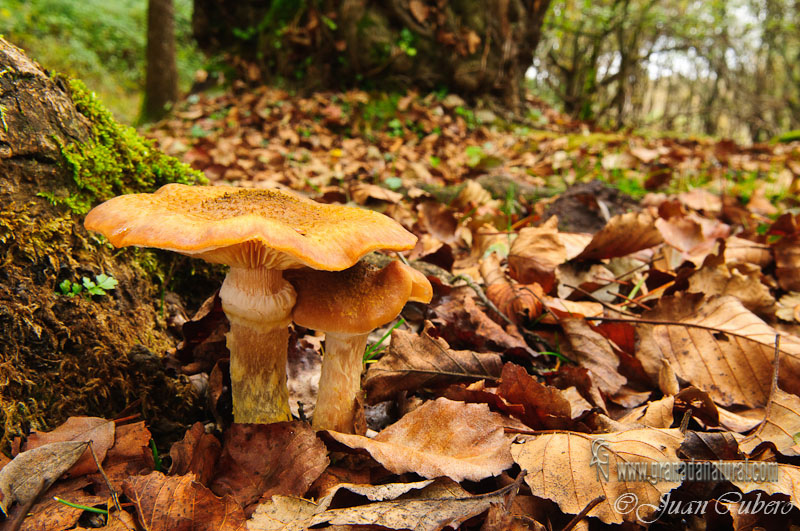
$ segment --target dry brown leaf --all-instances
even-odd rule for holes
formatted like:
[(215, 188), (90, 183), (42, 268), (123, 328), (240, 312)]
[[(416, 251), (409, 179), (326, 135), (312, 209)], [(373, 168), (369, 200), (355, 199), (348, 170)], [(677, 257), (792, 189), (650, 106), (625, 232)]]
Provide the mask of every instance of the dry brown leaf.
[(517, 325), (538, 318), (542, 310), (542, 302), (544, 295), (542, 288), (536, 283), (527, 285), (513, 284), (506, 282), (500, 282), (486, 286), (485, 292), (488, 299), (507, 317)]
[(48, 491), (46, 495), (39, 498), (23, 522), (20, 531), (46, 531), (66, 529), (73, 529), (83, 514), (83, 509), (71, 507), (54, 499), (56, 497), (77, 504), (90, 507), (95, 506), (105, 507), (108, 498), (87, 493), (84, 488), (90, 485), (90, 481), (84, 477), (74, 479), (57, 481)]
[(207, 488), (195, 481), (193, 475), (168, 477), (159, 472), (155, 471), (145, 476), (132, 476), (125, 481), (123, 491), (135, 504), (140, 523), (148, 531), (235, 531), (245, 529), (245, 516), (240, 506), (230, 497), (218, 498)]
[[(577, 318), (582, 317), (595, 317), (603, 315), (603, 305), (597, 302), (589, 301), (573, 301), (552, 297), (545, 297), (545, 306), (551, 311), (557, 312), (561, 315), (565, 315)], [(541, 322), (551, 324), (557, 324), (558, 320), (554, 319), (552, 315), (546, 315)]]
[[(778, 470), (778, 481), (764, 481), (742, 480), (735, 478), (729, 478), (732, 484), (741, 490), (745, 494), (755, 491), (761, 491), (769, 495), (778, 494), (783, 494), (789, 496), (790, 502), (795, 508), (800, 508), (800, 467), (786, 464), (777, 464)], [(749, 462), (761, 468), (761, 463), (753, 461)], [(777, 463), (763, 463), (767, 465), (774, 465)]]
[(557, 236), (564, 247), (566, 251), (566, 259), (571, 260), (580, 255), (593, 238), (592, 234), (584, 233), (577, 233), (559, 232)]
[[(109, 449), (113, 445), (115, 436), (115, 422), (97, 417), (70, 417), (60, 426), (49, 432), (34, 432), (28, 438), (23, 449), (29, 450), (53, 442), (73, 441), (84, 442), (92, 442), (92, 448), (99, 462), (103, 462)], [(71, 478), (97, 471), (97, 466), (91, 452), (87, 451), (69, 471)]]
[(463, 379), (496, 379), (500, 374), (503, 366), (499, 354), (451, 350), (446, 342), (440, 338), (433, 338), (426, 329), (420, 335), (398, 329), (393, 332), (391, 342), (385, 354), (375, 364), (370, 364), (364, 380), (363, 387), (366, 392), (368, 402), (375, 403), (390, 399), (402, 390), (416, 390), (444, 384), (451, 381)]
[(774, 314), (780, 319), (790, 322), (800, 322), (800, 293), (796, 292), (790, 292), (781, 297), (777, 304), (777, 308)]
[(708, 214), (716, 214), (722, 211), (722, 201), (719, 195), (716, 195), (703, 188), (693, 188), (692, 190), (678, 194), (678, 200), (686, 206), (695, 210), (702, 211)]
[(558, 219), (555, 215), (538, 227), (521, 229), (509, 252), (508, 261), (510, 275), (516, 280), (523, 284), (539, 283), (547, 294), (552, 290), (555, 284), (555, 274), (556, 268), (567, 260), (567, 250), (558, 235)]
[[(666, 324), (636, 324), (640, 344), (637, 354), (644, 369), (653, 379), (657, 378), (664, 358), (669, 362), (677, 376), (708, 393), (716, 403), (726, 406), (737, 404), (752, 407), (764, 406), (768, 401), (771, 382), (773, 353), (776, 331), (749, 311), (737, 300), (728, 296), (704, 298), (698, 294), (679, 295), (662, 298), (656, 308), (642, 315), (643, 320), (661, 322)], [(800, 340), (792, 336), (781, 336), (781, 380), (790, 391), (798, 388), (800, 373)]]
[(777, 387), (771, 396), (766, 408), (766, 416), (755, 432), (744, 439), (740, 443), (740, 448), (744, 451), (750, 453), (761, 443), (767, 441), (774, 443), (777, 451), (785, 455), (797, 455), (792, 449), (796, 443), (794, 436), (800, 432), (800, 397), (793, 394), (787, 393)]
[(37, 497), (76, 463), (87, 448), (89, 443), (78, 441), (64, 441), (46, 444), (19, 454), (0, 470), (0, 510), (7, 515), (9, 507), (16, 502), (23, 506)]
[(367, 484), (340, 483), (329, 489), (328, 489), (320, 499), (318, 505), (328, 506), (339, 491), (345, 491), (363, 496), (371, 501), (382, 501), (391, 499), (395, 499), (411, 491), (425, 488), (432, 484), (435, 480), (425, 480), (408, 483), (392, 483), (376, 485)]
[(521, 349), (525, 351), (529, 350), (525, 341), (514, 328), (510, 326), (505, 329), (489, 317), (476, 301), (474, 291), (468, 285), (453, 290), (450, 294), (442, 299), (439, 305), (432, 309), (435, 316), (432, 320), (439, 330), (441, 337), (451, 345), (463, 348), (474, 348), (480, 350), (496, 350)]
[[(117, 426), (114, 444), (108, 451), (106, 459), (102, 464), (105, 473), (115, 490), (121, 491), (124, 480), (131, 476), (151, 472), (155, 467), (152, 450), (149, 443), (152, 438), (143, 421), (132, 424)], [(104, 481), (97, 473), (96, 477), (99, 483), (104, 485)]]
[(730, 226), (715, 220), (706, 219), (693, 214), (674, 216), (668, 219), (659, 218), (655, 222), (656, 227), (663, 237), (664, 242), (681, 252), (684, 259), (690, 261), (697, 266), (701, 265), (704, 259), (714, 251), (718, 239), (726, 239), (730, 233)]
[(614, 395), (628, 380), (618, 372), (619, 360), (608, 339), (596, 331), (585, 321), (581, 319), (567, 318), (560, 321), (566, 335), (568, 344), (563, 345), (565, 355), (583, 367), (589, 370), (601, 390), (608, 395)]
[(169, 474), (181, 476), (191, 472), (201, 484), (208, 486), (213, 474), (216, 463), (222, 451), (221, 444), (215, 436), (205, 432), (203, 423), (197, 422), (185, 434), (183, 439), (172, 445), (169, 453), (171, 460)]
[(428, 6), (421, 0), (410, 0), (409, 5), (409, 9), (414, 18), (420, 23), (424, 23), (428, 16), (429, 10)]
[(226, 431), (222, 454), (217, 464), (216, 475), (211, 486), (212, 491), (219, 496), (229, 495), (245, 508), (260, 498), (267, 499), (276, 494), (301, 496), (322, 473), (329, 463), (325, 446), (316, 436), (315, 432), (307, 423), (296, 421), (260, 425), (234, 424)]
[(721, 426), (733, 432), (740, 433), (746, 433), (756, 428), (762, 421), (764, 417), (764, 409), (760, 409), (748, 410), (748, 412), (761, 413), (757, 418), (749, 415), (743, 415), (732, 412), (720, 406), (717, 406)]
[(361, 205), (365, 205), (370, 199), (392, 203), (399, 203), (403, 198), (402, 194), (390, 190), (377, 185), (359, 182), (350, 187), (350, 193), (354, 201)]
[(757, 313), (767, 313), (775, 304), (775, 300), (770, 291), (760, 280), (761, 270), (758, 266), (751, 264), (743, 264), (730, 266), (723, 264), (714, 268), (704, 267), (692, 275), (689, 280), (689, 292), (700, 293), (707, 295), (729, 295), (738, 298), (746, 308)]
[(413, 472), (427, 478), (445, 476), (457, 481), (469, 480), (476, 481), (499, 474), (512, 464), (508, 440), (504, 433), (502, 418), (499, 414), (490, 412), (486, 404), (467, 404), (440, 398), (424, 404), (381, 432), (373, 439), (356, 435), (328, 432), (333, 439), (354, 449), (359, 448), (368, 451), (373, 458), (390, 471), (397, 474)]
[(787, 291), (800, 291), (800, 234), (785, 235), (772, 246), (775, 254), (775, 275), (781, 288)]
[[(637, 522), (637, 510), (621, 513), (618, 501), (625, 496), (635, 495), (640, 510), (638, 516), (643, 519), (651, 517), (662, 495), (680, 485), (680, 482), (663, 480), (652, 484), (648, 481), (634, 482), (617, 480), (617, 470), (620, 463), (640, 462), (647, 463), (662, 463), (679, 461), (676, 452), (683, 441), (683, 436), (678, 429), (663, 430), (643, 428), (607, 434), (592, 435), (573, 432), (550, 433), (528, 438), (523, 442), (512, 446), (512, 455), (521, 468), (528, 471), (525, 480), (535, 496), (555, 501), (563, 512), (577, 514), (601, 493), (607, 498), (588, 513), (607, 523)], [(593, 455), (597, 455), (601, 461), (608, 457), (608, 482), (592, 462)]]
[(663, 241), (661, 234), (654, 226), (655, 218), (650, 209), (639, 212), (630, 212), (612, 217), (601, 231), (595, 234), (592, 240), (576, 259), (581, 260), (594, 260), (624, 256), (637, 251), (655, 246)]
[(506, 363), (503, 368), (500, 384), (497, 389), (497, 395), (513, 406), (517, 404), (523, 406), (523, 413), (519, 414), (512, 410), (508, 410), (509, 413), (515, 413), (525, 424), (533, 429), (566, 429), (571, 427), (571, 405), (558, 389), (540, 383), (526, 372), (524, 368), (511, 363)]
[(673, 414), (674, 396), (667, 396), (663, 398), (635, 408), (617, 420), (624, 425), (633, 425), (637, 424), (653, 428), (668, 428), (672, 425), (674, 420)]
[(630, 154), (637, 158), (642, 162), (646, 164), (652, 162), (658, 158), (660, 154), (659, 150), (647, 148), (642, 146), (638, 146), (630, 149)]
[(756, 265), (763, 269), (772, 262), (772, 255), (769, 246), (734, 236), (732, 236), (726, 239), (726, 245), (724, 253), (724, 263), (729, 265), (737, 263), (748, 263)]
[(259, 506), (248, 523), (248, 529), (252, 531), (304, 531), (313, 526), (323, 524), (353, 526), (377, 526), (390, 529), (412, 529), (416, 531), (438, 531), (448, 527), (455, 528), (467, 520), (484, 512), (494, 504), (504, 504), (507, 494), (518, 489), (518, 484), (514, 483), (497, 491), (475, 496), (471, 496), (456, 485), (452, 487), (438, 488), (437, 482), (419, 492), (420, 499), (409, 497), (342, 509), (328, 509), (322, 499), (319, 504), (297, 498), (276, 496), (269, 502)]

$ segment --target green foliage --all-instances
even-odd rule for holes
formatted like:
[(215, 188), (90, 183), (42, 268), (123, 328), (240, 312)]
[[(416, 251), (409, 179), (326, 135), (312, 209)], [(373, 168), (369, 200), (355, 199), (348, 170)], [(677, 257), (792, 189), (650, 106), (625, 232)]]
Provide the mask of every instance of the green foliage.
[(481, 162), (486, 155), (483, 149), (479, 146), (468, 146), (465, 148), (465, 152), (468, 158), (467, 165), (473, 168), (477, 167)]
[[(147, 0), (85, 0), (78, 2), (71, 0), (5, 0), (0, 8), (0, 28), (4, 28), (5, 38), (18, 45), (47, 68), (81, 78), (97, 92), (119, 118), (131, 124), (136, 119), (139, 107), (139, 91), (144, 87)], [(204, 61), (191, 36), (191, 22), (192, 0), (173, 0), (175, 9), (176, 52), (180, 83), (183, 89), (189, 89), (195, 71), (203, 66)]]
[(400, 326), (405, 323), (405, 320), (401, 317), (380, 339), (377, 343), (367, 348), (363, 356), (363, 363), (374, 363), (375, 359), (386, 347), (382, 345), (392, 332)]
[(455, 110), (456, 115), (461, 116), (465, 121), (469, 130), (475, 129), (479, 124), (476, 118), (474, 113), (471, 109), (467, 109), (462, 106), (458, 106)]
[(155, 149), (150, 141), (138, 135), (133, 128), (118, 124), (80, 80), (70, 80), (69, 85), (73, 101), (78, 111), (88, 118), (92, 126), (92, 139), (86, 143), (74, 143), (60, 147), (61, 151), (72, 173), (78, 192), (68, 197), (62, 197), (46, 192), (38, 194), (56, 204), (63, 204), (77, 214), (85, 214), (97, 202), (122, 194), (153, 190), (162, 185), (172, 182), (191, 184), (206, 181), (201, 173)]
[(800, 141), (800, 130), (794, 130), (782, 134), (776, 137), (774, 141), (781, 143), (787, 143), (796, 141)]
[(411, 58), (417, 55), (417, 50), (415, 46), (416, 41), (416, 37), (409, 29), (405, 27), (401, 30), (399, 40), (397, 44), (398, 48)]
[(81, 293), (86, 297), (95, 296), (104, 296), (107, 292), (116, 288), (118, 281), (113, 277), (103, 274), (97, 274), (94, 280), (84, 276), (80, 284), (67, 279), (59, 283), (58, 287), (61, 294), (71, 297)]

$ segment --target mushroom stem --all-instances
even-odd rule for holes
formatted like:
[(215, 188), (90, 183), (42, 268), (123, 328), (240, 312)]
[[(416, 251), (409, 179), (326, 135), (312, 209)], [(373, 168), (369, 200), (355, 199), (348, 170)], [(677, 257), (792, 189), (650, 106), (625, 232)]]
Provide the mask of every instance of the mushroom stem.
[(359, 407), (358, 396), (360, 389), (363, 360), (368, 334), (339, 334), (327, 332), (319, 386), (319, 392), (313, 417), (312, 426), (316, 429), (325, 429), (348, 433), (354, 433), (356, 414)]
[(225, 341), (230, 352), (230, 366), (234, 421), (238, 423), (272, 423), (290, 419), (286, 373), (288, 342), (288, 328), (291, 310), (295, 302), (295, 292), (291, 285), (283, 279), (281, 271), (262, 268), (231, 268), (220, 291), (223, 309), (230, 322), (230, 330)]

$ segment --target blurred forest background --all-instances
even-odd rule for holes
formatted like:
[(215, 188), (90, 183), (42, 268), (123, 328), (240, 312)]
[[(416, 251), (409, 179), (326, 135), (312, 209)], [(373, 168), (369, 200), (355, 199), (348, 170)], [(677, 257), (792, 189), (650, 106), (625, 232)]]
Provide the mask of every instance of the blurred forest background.
[[(793, 0), (690, 1), (686, 0), (553, 0), (548, 6), (539, 43), (525, 78), (532, 93), (573, 117), (610, 129), (629, 129), (645, 134), (705, 135), (732, 138), (745, 143), (764, 141), (800, 128), (800, 2)], [(124, 123), (138, 122), (145, 79), (145, 52), (147, 37), (147, 0), (84, 0), (1, 0), (0, 5), (0, 32), (49, 68), (82, 78)], [(192, 0), (174, 0), (176, 50), (180, 92), (187, 94), (200, 71), (199, 79), (231, 79), (223, 58), (202, 54), (192, 35)], [(417, 52), (413, 33), (403, 32), (395, 44), (412, 58)], [(231, 29), (234, 37), (247, 42), (257, 30), (264, 34), (264, 25)], [(334, 29), (336, 21), (324, 18), (323, 22)]]

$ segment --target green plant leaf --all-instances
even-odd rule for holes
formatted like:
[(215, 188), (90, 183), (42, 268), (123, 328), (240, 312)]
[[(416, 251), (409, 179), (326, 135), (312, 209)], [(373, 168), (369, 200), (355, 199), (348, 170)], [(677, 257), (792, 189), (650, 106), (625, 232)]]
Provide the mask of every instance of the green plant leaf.
[(95, 277), (96, 284), (98, 288), (105, 290), (109, 290), (114, 289), (118, 285), (118, 281), (114, 278), (110, 276), (104, 274), (100, 274)]

